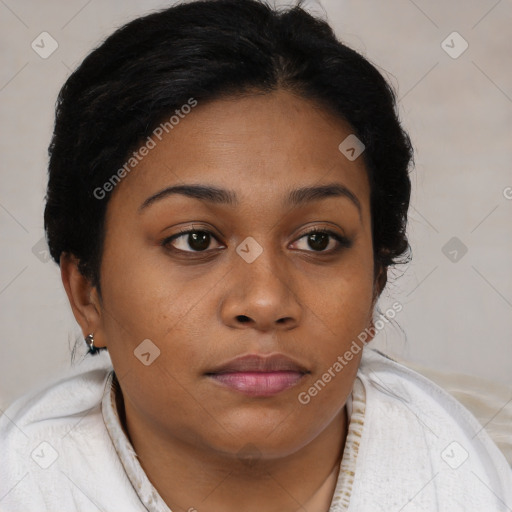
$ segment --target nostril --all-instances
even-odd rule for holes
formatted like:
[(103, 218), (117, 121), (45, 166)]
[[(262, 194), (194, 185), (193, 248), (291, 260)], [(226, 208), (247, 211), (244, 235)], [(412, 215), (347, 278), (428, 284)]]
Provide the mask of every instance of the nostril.
[(249, 321), (250, 320), (249, 317), (248, 317), (244, 315), (238, 315), (237, 318), (239, 321), (245, 323)]

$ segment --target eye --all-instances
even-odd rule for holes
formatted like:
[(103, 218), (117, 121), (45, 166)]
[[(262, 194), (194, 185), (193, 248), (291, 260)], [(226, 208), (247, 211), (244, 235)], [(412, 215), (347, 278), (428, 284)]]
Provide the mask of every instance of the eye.
[[(182, 231), (165, 239), (162, 243), (163, 246), (175, 251), (193, 253), (207, 252), (213, 239), (218, 242), (214, 234), (208, 230), (191, 229)], [(337, 252), (343, 248), (348, 248), (352, 246), (352, 241), (334, 231), (318, 229), (314, 229), (304, 234), (296, 243), (305, 238), (306, 242), (312, 250), (303, 247), (298, 249), (310, 252), (315, 252), (327, 254)], [(219, 247), (224, 247), (220, 244)]]
[[(308, 232), (298, 239), (298, 241), (306, 238), (306, 244), (314, 250), (311, 251), (306, 248), (302, 248), (301, 250), (305, 250), (310, 252), (331, 253), (337, 252), (343, 248), (348, 248), (352, 246), (352, 241), (337, 233), (329, 230), (315, 229)], [(324, 250), (329, 247), (330, 246), (329, 250)]]
[[(168, 247), (172, 242), (179, 241), (176, 245), (172, 244), (172, 249), (184, 252), (204, 252), (209, 248), (211, 241), (216, 239), (212, 232), (205, 230), (192, 229), (192, 230), (181, 231), (181, 232), (165, 239), (162, 243), (163, 247)], [(188, 251), (187, 247), (193, 249)]]

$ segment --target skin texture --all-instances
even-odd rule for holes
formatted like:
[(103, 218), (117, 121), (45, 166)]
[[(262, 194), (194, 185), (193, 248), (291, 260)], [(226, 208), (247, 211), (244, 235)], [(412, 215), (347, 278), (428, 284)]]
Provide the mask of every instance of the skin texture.
[[(350, 162), (337, 147), (352, 132), (349, 125), (316, 104), (284, 90), (225, 99), (198, 105), (116, 186), (107, 208), (105, 244), (101, 267), (102, 297), (78, 271), (73, 256), (61, 256), (62, 277), (74, 314), (85, 335), (94, 333), (96, 347), (107, 346), (123, 393), (127, 431), (147, 475), (173, 512), (194, 508), (201, 512), (226, 511), (327, 511), (332, 498), (347, 431), (346, 403), (360, 362), (361, 352), (305, 406), (297, 397), (321, 377), (371, 323), (373, 307), (380, 292), (374, 278), (369, 185), (362, 157)], [(283, 353), (310, 370), (297, 385), (272, 397), (252, 398), (212, 382), (204, 373), (238, 355)], [(214, 204), (174, 193), (138, 211), (145, 199), (169, 186), (186, 184), (206, 184), (233, 190), (238, 195), (239, 205)], [(290, 189), (333, 183), (345, 186), (360, 200), (360, 210), (346, 197), (322, 198), (293, 208), (282, 203)], [(307, 234), (313, 228), (329, 229), (351, 241), (351, 247), (343, 247), (331, 236), (322, 247), (309, 242)], [(164, 239), (189, 228), (213, 232), (202, 253), (187, 234), (162, 247)], [(151, 339), (161, 354), (147, 367), (133, 353), (144, 339)], [(264, 250), (251, 264), (244, 260), (235, 250), (249, 236)], [(254, 461), (244, 460), (243, 453), (253, 453)]]

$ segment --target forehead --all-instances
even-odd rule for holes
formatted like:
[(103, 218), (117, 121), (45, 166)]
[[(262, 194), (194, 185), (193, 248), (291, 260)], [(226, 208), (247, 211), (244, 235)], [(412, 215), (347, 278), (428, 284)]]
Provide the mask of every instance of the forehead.
[(340, 144), (354, 133), (349, 124), (316, 103), (286, 91), (277, 91), (272, 93), (227, 98), (197, 105), (188, 113), (174, 118), (172, 128), (159, 139), (153, 136), (155, 144), (117, 186), (112, 197), (111, 202), (119, 202), (121, 197), (124, 205), (139, 206), (151, 195), (166, 187), (190, 183), (207, 184), (236, 191), (239, 205), (251, 206), (266, 204), (270, 206), (281, 202), (289, 191), (301, 187), (337, 183), (344, 184), (359, 200), (364, 211), (369, 206), (369, 185), (363, 157), (350, 161), (339, 149)]

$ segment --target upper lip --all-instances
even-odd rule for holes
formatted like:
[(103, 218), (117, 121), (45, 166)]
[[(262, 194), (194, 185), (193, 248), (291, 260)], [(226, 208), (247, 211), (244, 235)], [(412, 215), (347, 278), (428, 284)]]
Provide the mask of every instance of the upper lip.
[(307, 368), (290, 358), (282, 354), (261, 355), (255, 354), (249, 354), (237, 357), (205, 373), (210, 374), (244, 372), (264, 372), (293, 371), (303, 373), (309, 373)]

